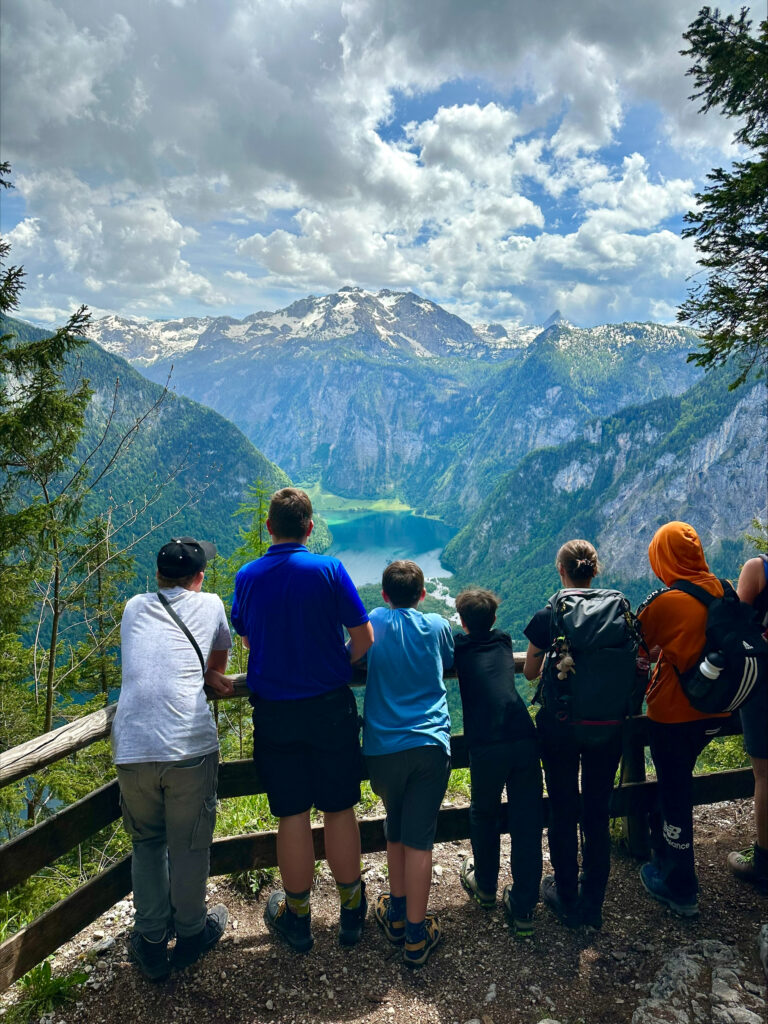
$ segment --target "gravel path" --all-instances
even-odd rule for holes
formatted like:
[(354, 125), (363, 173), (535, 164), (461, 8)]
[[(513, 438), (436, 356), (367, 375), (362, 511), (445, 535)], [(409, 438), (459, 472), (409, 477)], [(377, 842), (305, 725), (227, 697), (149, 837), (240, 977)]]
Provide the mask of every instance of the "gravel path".
[[(541, 1024), (763, 1024), (767, 1021), (765, 977), (758, 948), (759, 927), (768, 920), (768, 899), (726, 873), (726, 852), (747, 844), (752, 833), (752, 802), (740, 801), (696, 810), (697, 857), (702, 887), (700, 919), (682, 921), (644, 895), (637, 876), (638, 863), (619, 851), (615, 853), (602, 931), (565, 930), (541, 904), (537, 913), (535, 939), (523, 943), (510, 935), (500, 906), (488, 913), (470, 902), (458, 882), (458, 866), (470, 849), (467, 841), (437, 846), (430, 909), (440, 915), (446, 939), (421, 971), (409, 972), (370, 917), (359, 947), (346, 951), (336, 944), (338, 904), (332, 878), (324, 867), (313, 895), (314, 950), (300, 957), (271, 938), (261, 918), (268, 893), (248, 899), (221, 879), (210, 882), (209, 900), (228, 904), (231, 921), (218, 947), (198, 964), (158, 985), (147, 983), (127, 960), (126, 945), (133, 912), (127, 899), (59, 951), (53, 971), (68, 972), (85, 963), (90, 977), (75, 1001), (46, 1019), (64, 1024), (145, 1024), (222, 1021), (246, 1024), (392, 1024)], [(364, 858), (369, 896), (387, 889), (383, 854)], [(0, 1015), (17, 996), (18, 987), (0, 1002)]]

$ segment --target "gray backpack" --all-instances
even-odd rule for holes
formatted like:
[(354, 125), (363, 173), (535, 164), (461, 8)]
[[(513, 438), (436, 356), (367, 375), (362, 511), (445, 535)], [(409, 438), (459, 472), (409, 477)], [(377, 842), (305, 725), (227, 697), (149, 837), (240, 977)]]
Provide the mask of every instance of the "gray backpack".
[(599, 745), (613, 738), (619, 733), (626, 718), (640, 710), (647, 674), (637, 672), (636, 661), (642, 636), (638, 620), (632, 613), (628, 600), (617, 589), (562, 589), (549, 599), (552, 642), (543, 666), (539, 691), (541, 704), (579, 743), (590, 746)]

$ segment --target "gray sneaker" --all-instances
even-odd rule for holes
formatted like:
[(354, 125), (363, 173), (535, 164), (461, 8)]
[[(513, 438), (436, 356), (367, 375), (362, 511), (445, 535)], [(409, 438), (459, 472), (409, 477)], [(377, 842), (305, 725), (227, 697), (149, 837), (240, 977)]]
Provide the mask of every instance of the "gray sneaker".
[(223, 933), (228, 919), (228, 909), (220, 904), (215, 906), (208, 912), (205, 924), (201, 932), (189, 937), (177, 937), (176, 944), (171, 956), (171, 962), (174, 968), (180, 970), (190, 966), (208, 952), (217, 944)]

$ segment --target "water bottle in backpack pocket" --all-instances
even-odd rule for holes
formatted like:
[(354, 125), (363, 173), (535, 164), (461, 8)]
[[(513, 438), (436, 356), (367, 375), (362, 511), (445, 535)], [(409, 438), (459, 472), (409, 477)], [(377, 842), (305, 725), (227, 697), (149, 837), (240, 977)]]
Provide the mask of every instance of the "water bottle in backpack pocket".
[(627, 716), (638, 712), (642, 703), (644, 687), (638, 680), (636, 665), (638, 650), (642, 638), (639, 624), (623, 594), (615, 590), (595, 588), (579, 589), (569, 588), (558, 591), (549, 601), (552, 643), (543, 664), (538, 697), (543, 707), (564, 726), (579, 744), (593, 746), (615, 738)]

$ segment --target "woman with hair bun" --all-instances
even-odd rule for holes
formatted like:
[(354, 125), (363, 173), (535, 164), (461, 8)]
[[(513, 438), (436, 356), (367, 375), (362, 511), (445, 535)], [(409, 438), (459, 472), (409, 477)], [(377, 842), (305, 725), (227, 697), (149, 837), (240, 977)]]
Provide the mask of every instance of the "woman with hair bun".
[[(584, 744), (568, 724), (558, 720), (550, 706), (542, 706), (536, 718), (549, 801), (548, 843), (554, 875), (545, 876), (542, 883), (542, 898), (563, 924), (571, 928), (583, 924), (599, 929), (602, 924), (602, 908), (610, 867), (609, 802), (621, 753), (621, 732), (612, 732), (599, 744)], [(563, 588), (587, 591), (601, 569), (595, 547), (586, 540), (574, 539), (564, 544), (558, 552), (555, 563)], [(554, 642), (552, 610), (549, 604), (535, 614), (524, 631), (529, 643), (523, 672), (528, 681), (540, 676), (545, 657)], [(582, 863), (580, 880), (578, 829), (580, 820), (582, 828)], [(567, 656), (558, 663), (565, 672), (569, 669)], [(580, 773), (582, 798), (580, 808), (579, 783)]]

